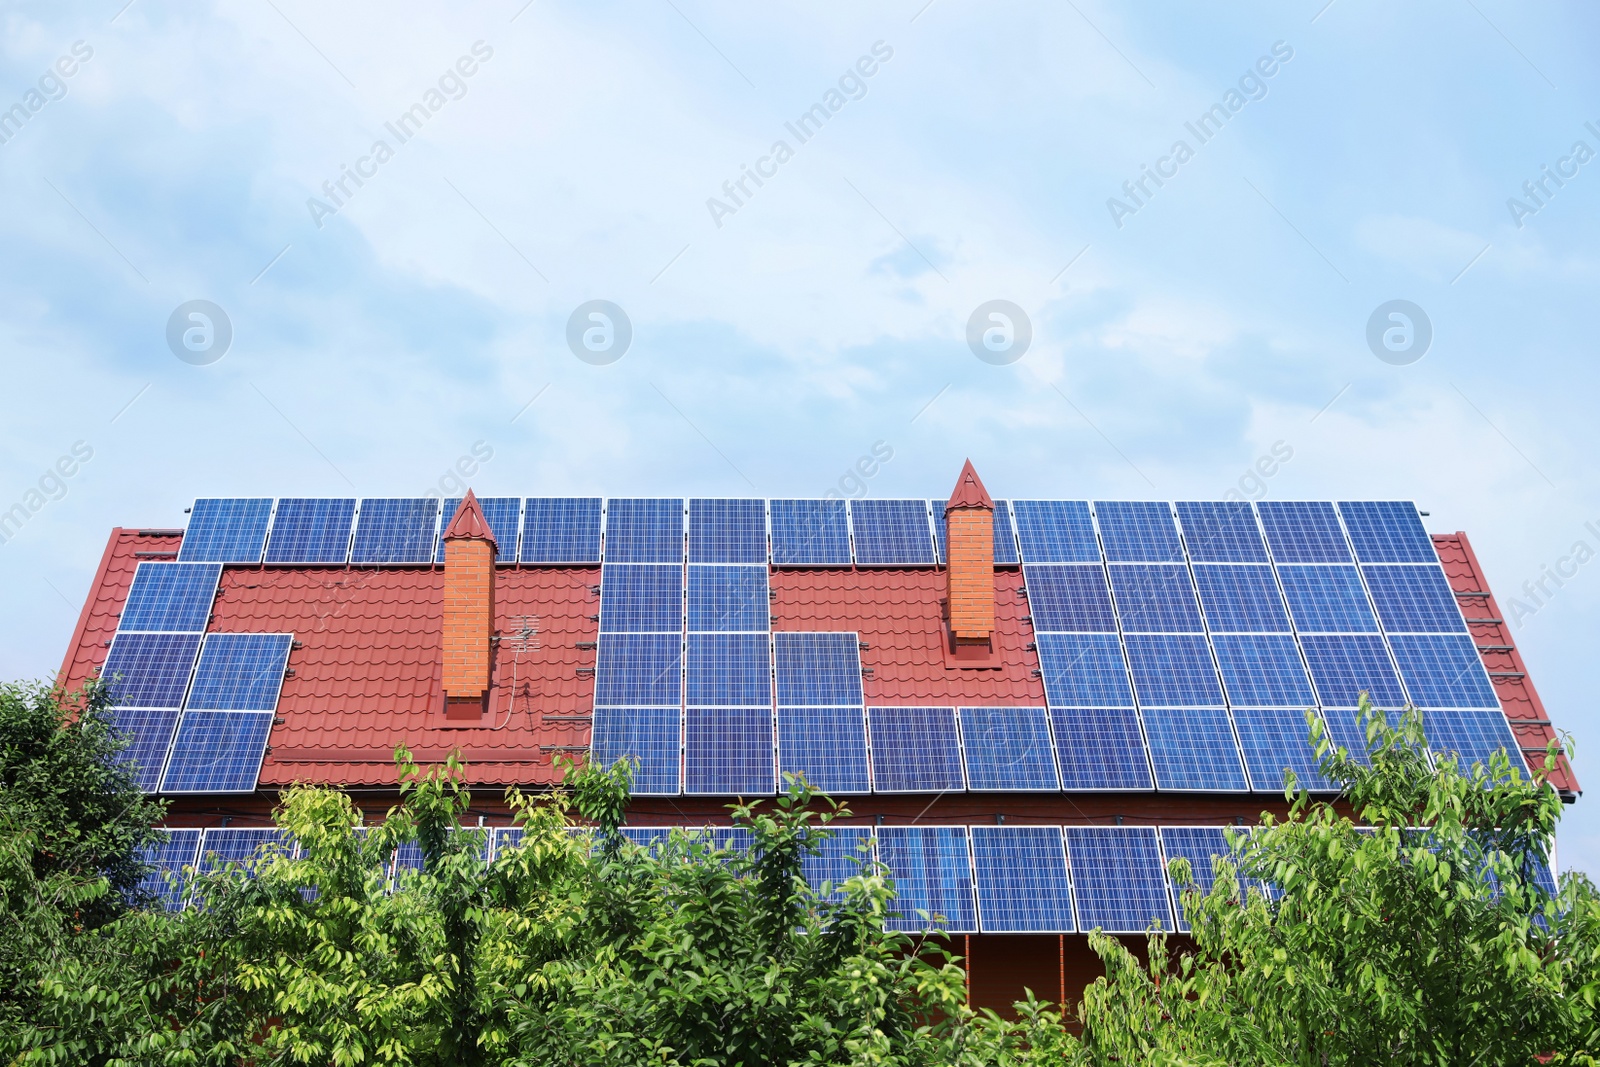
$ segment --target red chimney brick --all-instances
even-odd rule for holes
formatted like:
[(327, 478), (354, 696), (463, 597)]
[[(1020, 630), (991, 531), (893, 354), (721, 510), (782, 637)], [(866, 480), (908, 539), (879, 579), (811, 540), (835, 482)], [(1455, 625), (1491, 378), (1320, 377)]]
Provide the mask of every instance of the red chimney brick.
[(447, 719), (479, 719), (486, 711), (490, 680), (494, 610), (496, 540), (470, 488), (443, 535), (445, 558), (443, 608), (443, 684)]
[(965, 464), (945, 510), (947, 529), (947, 595), (949, 632), (958, 654), (964, 645), (980, 646), (983, 652), (990, 652), (995, 623), (993, 517), (994, 504), (969, 460)]

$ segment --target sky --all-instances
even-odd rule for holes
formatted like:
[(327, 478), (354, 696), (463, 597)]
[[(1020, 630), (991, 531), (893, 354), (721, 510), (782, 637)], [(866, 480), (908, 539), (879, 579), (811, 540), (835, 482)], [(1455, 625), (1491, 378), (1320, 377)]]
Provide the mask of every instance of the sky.
[[(897, 0), (872, 5), (750, 5), (707, 0), (386, 2), (95, 0), (71, 5), (0, 1), (0, 511), (22, 503), (29, 515), (0, 545), (0, 678), (46, 678), (58, 668), (112, 526), (178, 526), (197, 495), (415, 495), (446, 488), (463, 457), (479, 494), (942, 497), (969, 456), (995, 497), (1206, 499), (1416, 499), (1433, 532), (1467, 530), (1555, 724), (1574, 735), (1579, 779), (1599, 789), (1600, 492), (1593, 309), (1600, 272), (1600, 10), (1577, 2), (1316, 0), (1154, 5)], [(1600, 809), (1584, 798), (1562, 824), (1557, 863), (1600, 875)]]

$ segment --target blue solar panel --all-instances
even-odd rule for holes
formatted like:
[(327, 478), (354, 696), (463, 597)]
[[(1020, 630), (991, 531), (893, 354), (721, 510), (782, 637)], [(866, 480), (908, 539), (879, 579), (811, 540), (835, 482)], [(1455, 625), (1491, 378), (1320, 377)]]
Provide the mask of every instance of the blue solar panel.
[(210, 562), (240, 564), (260, 564), (270, 522), (273, 502), (271, 498), (202, 498), (195, 500), (178, 555), (178, 562)]
[(1035, 632), (1093, 632), (1116, 633), (1116, 622), (1103, 567), (1099, 565), (1027, 565), (1024, 571), (1029, 606)]
[(1421, 708), (1482, 708), (1499, 710), (1500, 704), (1471, 637), (1464, 635), (1396, 635), (1389, 640), (1412, 703)]
[(351, 552), (351, 562), (355, 564), (388, 565), (432, 563), (439, 526), (440, 501), (435, 498), (398, 499), (394, 498), (363, 498), (361, 502)]
[(1245, 791), (1249, 788), (1227, 711), (1220, 708), (1143, 708), (1142, 712), (1157, 788), (1173, 790)]
[(1289, 619), (1271, 568), (1266, 566), (1197, 564), (1193, 569), (1202, 607), (1211, 632), (1290, 632)]
[(1223, 706), (1224, 699), (1204, 635), (1162, 634), (1134, 634), (1125, 638), (1134, 687), (1141, 707), (1170, 707)]
[(116, 708), (110, 712), (111, 722), (118, 734), (127, 739), (128, 743), (121, 757), (134, 768), (138, 786), (144, 793), (153, 793), (157, 791), (163, 765), (177, 725), (179, 711), (172, 709)]
[(685, 713), (684, 793), (729, 796), (765, 795), (775, 792), (773, 717), (770, 707), (748, 708), (690, 708)]
[(619, 759), (628, 759), (633, 765), (633, 795), (672, 795), (680, 792), (680, 766), (682, 715), (678, 708), (622, 708), (596, 707), (593, 716), (590, 760), (600, 767), (610, 767)]
[(687, 691), (686, 703), (692, 706), (708, 707), (715, 706), (745, 707), (761, 705), (770, 708), (772, 700), (769, 635), (762, 633), (706, 634), (692, 633), (688, 636)]
[(1079, 709), (1055, 708), (1050, 712), (1063, 786), (1067, 790), (1149, 790), (1154, 785), (1137, 714), (1132, 708), (1100, 709), (1083, 708)]
[[(1228, 844), (1223, 828), (1216, 826), (1163, 826), (1159, 831), (1164, 852), (1168, 861), (1180, 858), (1186, 859), (1190, 864), (1194, 886), (1203, 896), (1209, 894), (1215, 882), (1216, 876), (1212, 857), (1219, 855), (1237, 862)], [(1184, 915), (1180, 886), (1172, 880), (1173, 905), (1179, 931), (1187, 933), (1191, 927)]]
[(868, 827), (832, 825), (828, 829), (832, 836), (820, 841), (817, 852), (805, 854), (802, 858), (802, 873), (810, 887), (824, 899), (835, 902), (844, 899), (842, 887), (846, 880), (861, 873), (864, 865), (869, 866), (873, 861), (871, 848), (872, 832)]
[(1300, 633), (1375, 633), (1379, 630), (1355, 566), (1309, 565), (1305, 566), (1279, 566), (1278, 571), (1290, 611)]
[(1388, 632), (1466, 633), (1466, 626), (1452, 590), (1440, 565), (1417, 565), (1366, 566), (1362, 569), (1383, 627)]
[(624, 707), (679, 707), (681, 699), (682, 638), (677, 634), (600, 634), (598, 640), (595, 704)]
[(982, 931), (992, 933), (1074, 933), (1070, 882), (1060, 828), (1055, 826), (972, 826), (971, 832), (977, 908)]
[(776, 662), (778, 704), (785, 706), (838, 706), (863, 704), (858, 636), (855, 632), (829, 633), (778, 632), (773, 634)]
[(169, 911), (180, 910), (187, 897), (189, 879), (196, 864), (203, 831), (199, 829), (163, 829), (161, 839), (142, 850), (139, 861), (151, 868), (140, 881), (139, 889), (157, 899)]
[[(498, 565), (514, 565), (518, 558), (518, 541), (522, 500), (517, 497), (478, 497), (477, 501), (496, 543), (496, 561)], [(442, 503), (435, 560), (442, 564), (445, 560), (443, 535), (452, 521), (461, 502), (461, 498), (445, 498)], [(599, 499), (592, 499), (594, 515), (593, 557), (578, 562), (599, 562)]]
[(1341, 563), (1351, 561), (1351, 556), (1333, 506), (1330, 502), (1259, 502), (1257, 508), (1262, 527), (1274, 559), (1279, 563)]
[(1060, 790), (1060, 785), (1053, 752), (1048, 713), (1045, 708), (987, 708), (966, 707), (958, 709), (968, 788), (974, 791), (1005, 791)]
[(681, 633), (683, 626), (683, 570), (677, 565), (607, 563), (602, 569), (600, 608), (600, 633)]
[(1322, 715), (1326, 728), (1327, 740), (1335, 747), (1343, 747), (1352, 758), (1364, 765), (1370, 765), (1368, 754), (1368, 742), (1364, 725), (1359, 721), (1357, 709), (1349, 708), (1324, 708)]
[(772, 540), (772, 561), (775, 566), (850, 566), (852, 562), (847, 508), (844, 499), (774, 499), (769, 502)]
[(420, 844), (415, 841), (407, 841), (401, 843), (397, 848), (393, 864), (393, 881), (398, 886), (402, 873), (413, 872), (419, 872), (423, 869), (424, 857)]
[(609, 563), (681, 563), (683, 558), (684, 519), (682, 499), (665, 498), (612, 498), (606, 504), (604, 559)]
[(1101, 553), (1087, 501), (1021, 500), (1012, 504), (1020, 548), (1021, 560), (1026, 563), (1100, 563)]
[(279, 498), (265, 557), (267, 564), (315, 564), (344, 565), (348, 560), (351, 530), (356, 506), (355, 499), (303, 498)]
[(290, 634), (213, 634), (206, 635), (186, 707), (192, 709), (248, 711), (270, 711), (275, 710), (293, 638)]
[(831, 794), (867, 793), (871, 787), (867, 753), (865, 716), (862, 706), (850, 707), (779, 707), (777, 713), (779, 774), (801, 774), (814, 786)]
[[(602, 502), (600, 498), (535, 497), (526, 499), (520, 557), (523, 564), (595, 564), (601, 561), (601, 520)], [(500, 549), (502, 558), (508, 554), (503, 543)]]
[(1052, 707), (1131, 707), (1134, 702), (1119, 640), (1115, 634), (1057, 634), (1043, 633), (1037, 635), (1038, 652), (1048, 703)]
[(1292, 636), (1278, 634), (1251, 634), (1247, 635), (1213, 635), (1213, 642), (1228, 701), (1234, 707), (1311, 707), (1315, 700), (1310, 682)]
[(161, 784), (162, 793), (246, 793), (254, 791), (274, 718), (274, 712), (244, 711), (184, 711)]
[(1187, 567), (1180, 565), (1114, 565), (1108, 569), (1123, 632), (1199, 633), (1204, 630), (1193, 586)]
[(294, 849), (292, 840), (286, 831), (274, 828), (210, 828), (205, 831), (200, 848), (200, 873), (210, 873), (226, 863), (256, 864), (271, 856), (292, 856)]
[(173, 708), (180, 707), (202, 639), (198, 634), (140, 633), (119, 633), (114, 638), (100, 677), (109, 684), (112, 705), (127, 707)]
[(967, 832), (962, 826), (915, 827), (897, 826), (877, 829), (878, 859), (889, 869), (896, 893), (886, 927), (903, 931), (943, 930), (949, 933), (968, 933), (978, 931)]
[(926, 501), (921, 500), (862, 500), (850, 501), (850, 512), (857, 566), (910, 566), (935, 564), (934, 549)]
[(1163, 931), (1174, 929), (1166, 880), (1155, 827), (1064, 827), (1073, 887), (1077, 926), (1086, 932), (1097, 928), (1107, 933), (1142, 933), (1155, 921)]
[(497, 827), (492, 830), (491, 840), (492, 848), (492, 858), (496, 861), (520, 848), (525, 833), (522, 827)]
[(1235, 708), (1232, 712), (1253, 791), (1281, 792), (1284, 786), (1284, 769), (1293, 769), (1299, 788), (1312, 791), (1337, 791), (1338, 787), (1322, 776), (1318, 768), (1318, 761), (1308, 739), (1308, 729), (1303, 708)]
[(1269, 558), (1250, 503), (1243, 501), (1204, 501), (1200, 502), (1176, 502), (1176, 508), (1190, 558), (1197, 562), (1232, 562), (1243, 563), (1266, 562)]
[(208, 622), (221, 571), (221, 563), (184, 563), (140, 562), (118, 623), (119, 631), (203, 632)]
[(879, 792), (938, 792), (963, 790), (965, 786), (955, 709), (946, 707), (883, 707), (868, 709), (874, 789)]
[(1414, 503), (1408, 501), (1342, 502), (1338, 506), (1358, 559), (1364, 563), (1437, 563), (1437, 557), (1432, 541), (1423, 526)]
[(625, 826), (619, 828), (619, 832), (622, 837), (633, 844), (645, 849), (658, 848), (670, 840), (672, 828), (668, 827), (637, 827)]
[(1363, 635), (1337, 636), (1307, 635), (1300, 639), (1319, 699), (1324, 708), (1355, 708), (1361, 691), (1366, 691), (1377, 708), (1397, 709), (1404, 705), (1405, 697), (1380, 637)]
[[(993, 562), (995, 566), (1015, 566), (1019, 562), (1016, 542), (1006, 501), (995, 499), (993, 517)], [(937, 559), (941, 565), (946, 563), (947, 521), (945, 501), (929, 500), (929, 506), (934, 518)]]
[(766, 632), (770, 629), (768, 568), (764, 566), (691, 564), (687, 570), (688, 629), (692, 631), (755, 631)]
[(1496, 710), (1432, 710), (1424, 713), (1423, 720), (1424, 733), (1431, 751), (1438, 754), (1452, 753), (1456, 755), (1460, 772), (1470, 775), (1473, 764), (1480, 763), (1488, 770), (1492, 754), (1503, 748), (1509, 756), (1512, 768), (1519, 773), (1526, 772), (1526, 765), (1503, 712)]
[(1107, 561), (1138, 562), (1184, 562), (1185, 556), (1169, 506), (1166, 502), (1147, 501), (1095, 501), (1095, 512)]
[(727, 563), (766, 564), (768, 558), (765, 501), (758, 499), (690, 499), (689, 504), (689, 562), (694, 563)]

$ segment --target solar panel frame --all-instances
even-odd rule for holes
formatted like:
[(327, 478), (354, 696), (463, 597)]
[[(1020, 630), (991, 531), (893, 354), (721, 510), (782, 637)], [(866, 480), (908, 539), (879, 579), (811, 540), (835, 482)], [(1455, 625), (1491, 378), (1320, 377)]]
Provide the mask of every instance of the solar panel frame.
[(1051, 723), (1063, 789), (1067, 791), (1147, 791), (1156, 788), (1139, 713), (1133, 708), (1074, 708), (1056, 707), (1050, 709)]
[(275, 717), (272, 711), (186, 711), (180, 719), (162, 775), (160, 790), (163, 794), (203, 794), (252, 793), (255, 789)]
[[(976, 933), (978, 929), (968, 832), (965, 826), (885, 826), (876, 831), (879, 862), (888, 868), (895, 885), (897, 910), (892, 910), (884, 923), (886, 928), (915, 933), (936, 929), (949, 933)], [(919, 910), (929, 913), (927, 921), (916, 915)]]
[(640, 796), (678, 795), (681, 791), (681, 766), (683, 742), (683, 715), (678, 707), (633, 708), (596, 706), (593, 713), (591, 736), (590, 760), (598, 766), (609, 767), (620, 757), (635, 760), (632, 794)]
[(1224, 707), (1225, 701), (1207, 638), (1202, 634), (1139, 634), (1124, 634), (1130, 674), (1139, 707)]
[(1045, 707), (958, 707), (957, 712), (968, 791), (1016, 792), (1061, 790), (1060, 770), (1057, 766), (1049, 713)]
[(1388, 638), (1401, 679), (1412, 703), (1420, 708), (1470, 708), (1500, 710), (1501, 705), (1472, 637), (1465, 634), (1395, 634)]
[[(1189, 860), (1196, 888), (1204, 895), (1209, 895), (1215, 883), (1216, 875), (1211, 859), (1212, 855), (1223, 855), (1232, 859), (1234, 855), (1227, 841), (1223, 826), (1190, 826), (1159, 826), (1160, 840), (1163, 854), (1168, 863), (1179, 857)], [(1188, 933), (1191, 927), (1184, 915), (1180, 887), (1171, 877), (1169, 868), (1168, 877), (1173, 911), (1179, 932)], [(1239, 875), (1240, 888), (1254, 882)]]
[(680, 563), (684, 562), (685, 504), (683, 498), (609, 498), (605, 505), (603, 554), (606, 563)]
[(932, 526), (928, 502), (922, 499), (853, 499), (848, 502), (856, 567), (908, 567), (936, 565)]
[(1436, 550), (1422, 523), (1416, 505), (1410, 501), (1339, 501), (1337, 507), (1357, 558), (1361, 563), (1439, 563)]
[(1183, 563), (1186, 558), (1170, 504), (1162, 501), (1098, 501), (1094, 501), (1094, 513), (1106, 562)]
[(806, 852), (801, 859), (802, 874), (808, 885), (822, 899), (831, 903), (842, 901), (845, 897), (842, 887), (847, 880), (875, 864), (872, 829), (861, 826), (844, 826), (835, 824), (828, 827), (829, 836), (820, 841), (817, 852)]
[(862, 706), (863, 698), (858, 632), (806, 632), (778, 631), (773, 633), (774, 657), (777, 686), (777, 703), (781, 706)]
[(1293, 769), (1299, 789), (1311, 792), (1339, 792), (1341, 787), (1321, 774), (1315, 752), (1309, 742), (1304, 708), (1233, 708), (1231, 712), (1239, 738), (1251, 789), (1258, 792), (1281, 793), (1284, 788), (1283, 769)]
[(1148, 931), (1151, 919), (1159, 921), (1161, 929), (1171, 932), (1174, 928), (1166, 872), (1155, 827), (1105, 826), (1069, 826), (1063, 828), (1072, 886), (1076, 927), (1086, 932), (1097, 928), (1109, 934), (1138, 934)]
[(1119, 624), (1123, 633), (1201, 633), (1205, 630), (1192, 580), (1187, 567), (1181, 564), (1109, 564), (1108, 571)]
[[(496, 566), (514, 566), (518, 563), (523, 501), (522, 497), (476, 497), (478, 504), (496, 544)], [(453, 520), (463, 498), (442, 498), (434, 556), (434, 563), (441, 565), (445, 562), (445, 549), (443, 536)], [(594, 560), (588, 562), (598, 563), (599, 523), (598, 497), (596, 498), (594, 538), (595, 542)]]
[(848, 509), (844, 499), (773, 499), (768, 501), (772, 560), (773, 567), (850, 567), (853, 562)]
[(206, 635), (194, 671), (194, 678), (184, 707), (189, 710), (272, 711), (276, 709), (294, 638), (292, 634), (211, 633)]
[(776, 739), (779, 779), (785, 774), (801, 774), (815, 787), (833, 795), (867, 794), (872, 788), (865, 709), (859, 705), (844, 707), (791, 707), (779, 705), (776, 714)]
[(1367, 690), (1374, 705), (1381, 708), (1396, 709), (1404, 705), (1406, 697), (1382, 637), (1377, 634), (1300, 634), (1299, 640), (1322, 709), (1357, 707), (1359, 691)]
[(1157, 788), (1164, 791), (1203, 792), (1248, 792), (1250, 787), (1229, 712), (1223, 707), (1158, 708), (1142, 707), (1141, 714)]
[(630, 564), (608, 563), (601, 568), (600, 633), (681, 633), (684, 625), (684, 572), (680, 564)]
[(1178, 501), (1175, 506), (1189, 559), (1194, 562), (1265, 563), (1269, 561), (1266, 545), (1250, 502), (1242, 501)]
[(1280, 565), (1277, 569), (1287, 605), (1296, 630), (1300, 633), (1379, 633), (1379, 628), (1359, 572), (1354, 565), (1320, 565)]
[(190, 563), (143, 561), (138, 564), (118, 621), (118, 632), (204, 632), (210, 617), (222, 569), (221, 563)]
[(356, 498), (278, 498), (264, 557), (265, 565), (316, 565), (343, 566), (348, 564), (357, 505)]
[(1036, 643), (1048, 705), (1053, 708), (1072, 707), (1094, 708), (1117, 707), (1134, 707), (1135, 701), (1122, 643), (1117, 634), (1036, 633)]
[(1011, 506), (1019, 547), (1019, 558), (1022, 563), (1101, 563), (1103, 558), (1088, 502), (1053, 500), (1013, 500)]
[(150, 795), (158, 791), (162, 772), (181, 714), (177, 709), (158, 709), (117, 707), (109, 712), (112, 728), (128, 739), (128, 746), (120, 753), (122, 760), (133, 765), (138, 789)]
[(972, 852), (976, 912), (979, 926), (984, 933), (1075, 933), (1070, 877), (1060, 826), (973, 826), (969, 830)]
[(766, 506), (765, 500), (737, 498), (693, 498), (688, 501), (689, 563), (766, 564), (769, 559)]
[(177, 557), (179, 563), (219, 563), (241, 565), (259, 565), (262, 560), (274, 509), (274, 499), (270, 498), (197, 498), (190, 507), (190, 516)]
[(1431, 709), (1423, 712), (1423, 730), (1430, 751), (1438, 758), (1447, 753), (1454, 753), (1458, 760), (1458, 771), (1470, 775), (1474, 763), (1482, 763), (1485, 769), (1489, 768), (1491, 754), (1503, 747), (1509, 758), (1512, 769), (1520, 774), (1526, 771), (1520, 747), (1503, 712), (1497, 709)]
[(892, 707), (868, 707), (867, 714), (874, 791), (881, 793), (934, 793), (965, 790), (966, 784), (960, 734), (955, 707), (896, 706)]
[(597, 497), (530, 497), (523, 500), (520, 549), (517, 557), (523, 565), (596, 565), (602, 562), (602, 537), (604, 501)]
[(686, 570), (687, 629), (692, 632), (770, 632), (770, 598), (769, 573), (766, 565), (704, 564), (690, 563)]
[(1256, 504), (1257, 513), (1273, 559), (1278, 563), (1350, 563), (1354, 561), (1336, 510), (1330, 501), (1261, 501)]
[(600, 634), (597, 639), (595, 706), (632, 707), (681, 707), (683, 687), (683, 640), (680, 634)]
[(228, 862), (247, 863), (253, 871), (257, 862), (269, 855), (281, 855), (292, 858), (296, 850), (295, 844), (287, 831), (275, 828), (233, 827), (212, 827), (205, 830), (199, 849), (197, 865), (199, 873), (207, 874), (219, 869), (222, 864)]
[(116, 633), (99, 676), (109, 684), (112, 705), (118, 707), (160, 708), (173, 709), (182, 707), (202, 641), (202, 635), (194, 633)]
[(686, 705), (696, 707), (772, 707), (771, 660), (770, 637), (765, 633), (690, 633), (687, 640)]
[[(160, 831), (166, 836), (160, 841), (141, 849), (140, 860), (156, 869), (147, 872), (139, 883), (139, 890), (157, 898), (167, 911), (181, 910), (187, 899), (193, 871), (198, 861), (203, 830), (196, 828), (164, 828)], [(174, 885), (165, 875), (170, 874), (178, 876), (178, 884)]]
[(1440, 565), (1393, 564), (1389, 565), (1363, 565), (1361, 572), (1381, 625), (1386, 633), (1467, 633), (1467, 627), (1457, 599)]
[(497, 862), (508, 852), (521, 846), (525, 833), (524, 827), (515, 826), (492, 827), (490, 840), (491, 848), (491, 862)]
[(1115, 633), (1118, 627), (1104, 566), (1075, 564), (1031, 564), (1023, 567), (1025, 588), (1034, 629), (1039, 632), (1082, 632)]
[(760, 707), (687, 707), (684, 716), (684, 795), (732, 796), (773, 795), (777, 790), (773, 712), (769, 705)]
[(431, 565), (434, 561), (436, 543), (441, 535), (440, 524), (441, 499), (434, 497), (416, 498), (362, 498), (359, 502), (350, 552), (350, 562), (354, 565), (390, 566), (405, 565)]
[(1207, 628), (1212, 633), (1292, 633), (1290, 619), (1272, 567), (1265, 565), (1197, 564), (1192, 567), (1198, 597)]
[(1212, 634), (1212, 642), (1229, 707), (1255, 707), (1314, 706), (1316, 698), (1296, 643), (1290, 634)]

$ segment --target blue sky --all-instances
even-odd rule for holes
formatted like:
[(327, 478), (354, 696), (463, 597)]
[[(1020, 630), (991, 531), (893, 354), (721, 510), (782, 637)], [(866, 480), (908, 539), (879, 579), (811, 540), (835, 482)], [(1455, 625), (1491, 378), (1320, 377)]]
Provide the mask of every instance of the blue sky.
[[(1293, 455), (1254, 490), (1270, 498), (1416, 498), (1434, 531), (1467, 530), (1503, 604), (1583, 542), (1600, 551), (1593, 328), (1600, 159), (1577, 162), (1575, 142), (1600, 152), (1596, 11), (1583, 5), (1456, 0), (1397, 5), (1361, 0), (1166, 6), (907, 3), (790, 8), (684, 0), (415, 5), (258, 0), (222, 5), (115, 0), (85, 5), (0, 4), (0, 108), (40, 103), (0, 147), (1, 510), (21, 500), (78, 441), (93, 452), (0, 550), (0, 673), (28, 678), (56, 669), (111, 526), (176, 526), (195, 495), (425, 493), (478, 441), (494, 450), (473, 481), (479, 492), (822, 495), (881, 441), (894, 453), (865, 486), (872, 496), (942, 496), (969, 455), (996, 496), (1218, 498), (1280, 441)], [(1598, 786), (1600, 561), (1588, 561), (1521, 621), (1515, 635), (1556, 724), (1576, 734), (1580, 777)], [(623, 359), (602, 367), (575, 358), (564, 339), (572, 310), (598, 298), (624, 308), (634, 333)], [(980, 362), (964, 338), (973, 309), (994, 298), (1015, 302), (1032, 322), (1032, 346), (1008, 366)], [(168, 316), (195, 298), (222, 306), (234, 333), (223, 359), (191, 366), (167, 349)], [(1434, 336), (1420, 361), (1392, 366), (1367, 348), (1367, 318), (1393, 298), (1421, 306)], [(1559, 860), (1600, 874), (1600, 816), (1583, 800), (1565, 822)], [(307, 202), (358, 164), (371, 175), (328, 215)], [(1203, 144), (1186, 126), (1241, 86), (1238, 110)], [(706, 203), (755, 166), (771, 174), (728, 214)], [(803, 144), (784, 124), (836, 99), (839, 109)], [(440, 105), (403, 145), (385, 124), (436, 99)], [(1132, 201), (1122, 189), (1148, 166), (1173, 174)], [(1570, 175), (1530, 201), (1522, 189), (1547, 167)], [(381, 138), (393, 158), (361, 164)]]

